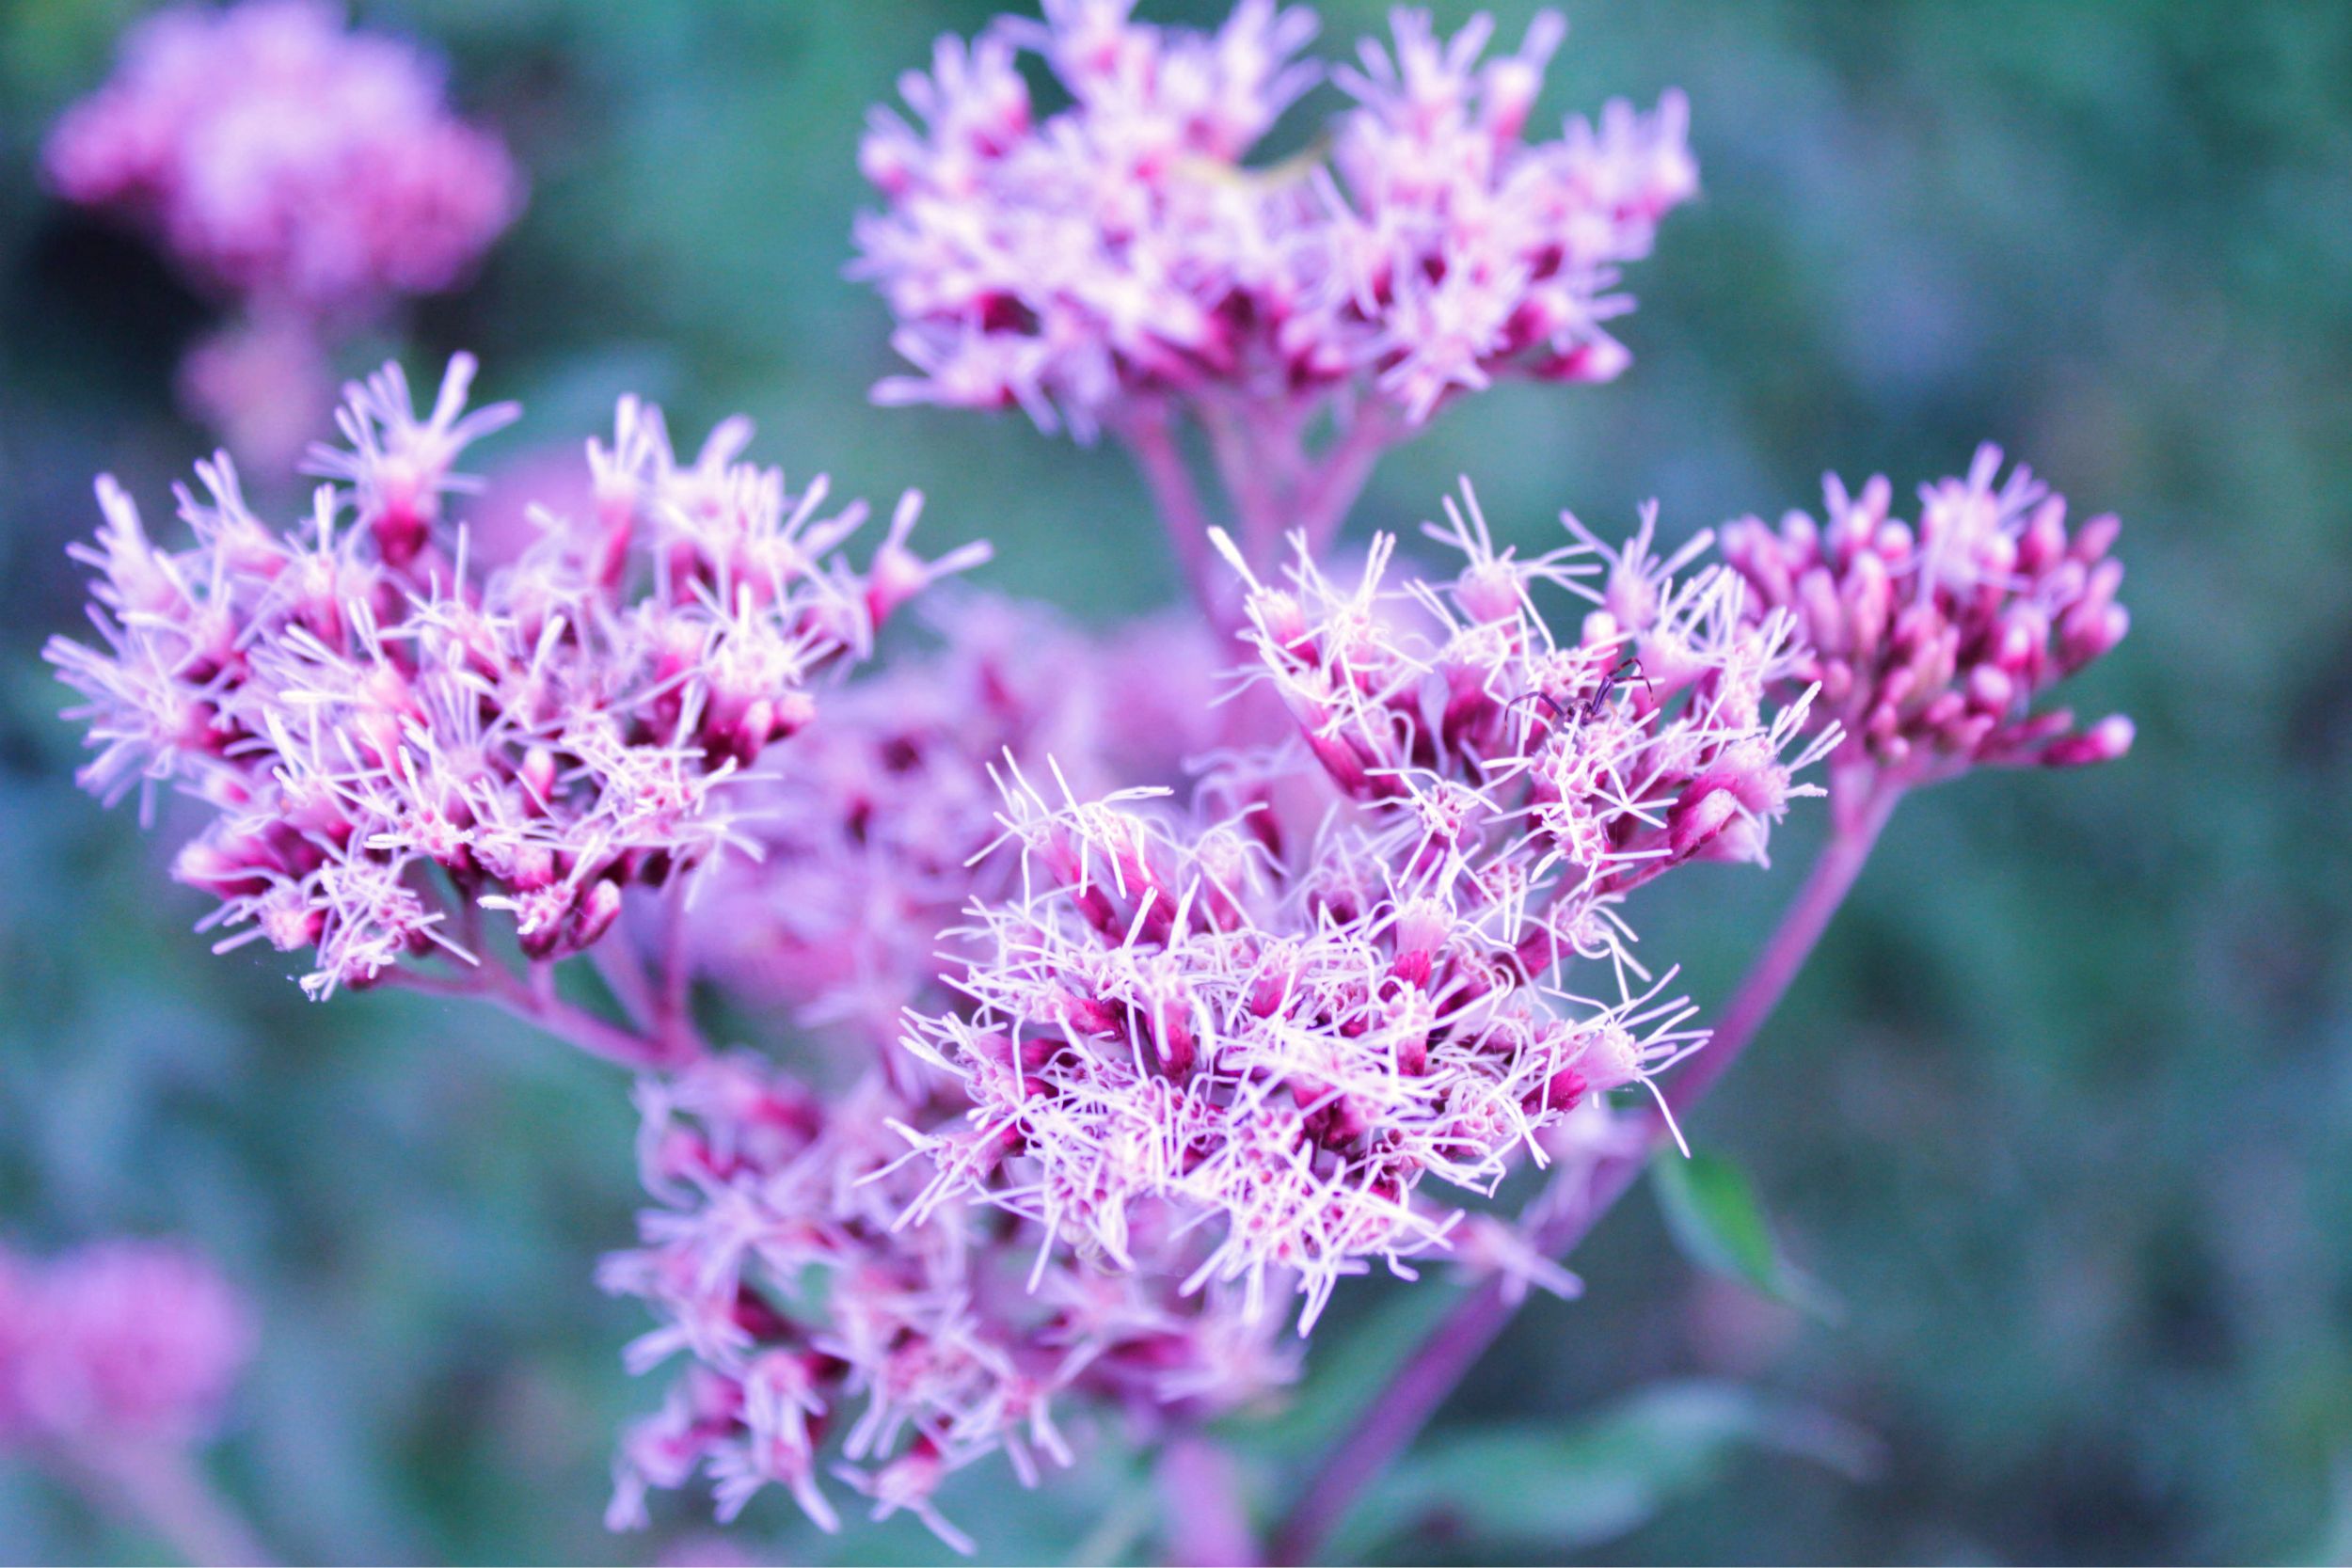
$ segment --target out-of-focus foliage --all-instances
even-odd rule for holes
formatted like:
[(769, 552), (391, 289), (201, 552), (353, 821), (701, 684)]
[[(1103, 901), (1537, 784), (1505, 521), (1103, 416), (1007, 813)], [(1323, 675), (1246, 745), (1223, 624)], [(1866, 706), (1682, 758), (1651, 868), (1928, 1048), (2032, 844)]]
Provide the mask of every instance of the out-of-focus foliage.
[(1649, 1169), (1669, 1233), (1692, 1262), (1746, 1283), (1768, 1298), (1834, 1322), (1840, 1316), (1838, 1305), (1785, 1256), (1750, 1177), (1736, 1163), (1703, 1148), (1686, 1157), (1677, 1152), (1659, 1156)]
[(1455, 1553), (1481, 1561), (1513, 1546), (1556, 1555), (1609, 1542), (1698, 1497), (1719, 1479), (1728, 1459), (1745, 1446), (1812, 1460), (1852, 1481), (1867, 1480), (1876, 1465), (1871, 1441), (1842, 1423), (1730, 1386), (1692, 1382), (1658, 1384), (1598, 1411), (1503, 1426), (1465, 1427), (1402, 1462), (1393, 1476), (1372, 1491), (1333, 1549), (1343, 1560), (1400, 1536), (1442, 1542)]
[[(1730, 1377), (1875, 1433), (1884, 1460), (1867, 1481), (1781, 1454), (1718, 1451), (1747, 1431), (1720, 1418), (1637, 1485), (1665, 1504), (1608, 1555), (1639, 1559), (2251, 1558), (2341, 1550), (2352, 1441), (2352, 10), (2315, 4), (1780, 6), (1579, 4), (1544, 113), (1685, 87), (1707, 189), (1639, 273), (1633, 372), (1609, 389), (1504, 388), (1457, 408), (1381, 469), (1353, 527), (1411, 525), (1466, 471), (1502, 532), (1536, 541), (1560, 505), (1616, 528), (1655, 495), (1676, 538), (1739, 513), (1812, 504), (1821, 469), (1930, 479), (1995, 438), (2086, 506), (2123, 514), (2134, 634), (2077, 699), (2139, 719), (2132, 759), (2089, 774), (1979, 776), (1906, 805), (1817, 964), (1694, 1135), (1752, 1171), (1783, 1249), (1846, 1308), (1816, 1320), (1679, 1259), (1652, 1204), (1628, 1204), (1579, 1259), (1587, 1298), (1534, 1305), (1451, 1404), (1411, 1475), (1438, 1487), (1504, 1430), (1597, 1442), (1585, 1419), (1660, 1378)], [(135, 243), (61, 212), (32, 177), (40, 131), (102, 72), (127, 6), (21, 0), (0, 7), (0, 1229), (39, 1246), (120, 1227), (189, 1232), (254, 1289), (267, 1334), (220, 1462), (228, 1482), (288, 1555), (341, 1559), (650, 1557), (697, 1526), (613, 1543), (597, 1524), (614, 1421), (651, 1398), (618, 1370), (636, 1314), (590, 1290), (593, 1256), (628, 1239), (629, 1115), (614, 1075), (485, 1013), (389, 995), (307, 1006), (269, 954), (209, 958), (154, 842), (72, 789), (72, 738), (35, 649), (79, 614), (62, 545), (93, 526), (87, 477), (105, 467), (154, 500), (202, 443), (170, 408), (169, 367), (209, 311)], [(532, 178), (532, 205), (476, 286), (421, 313), (418, 361), (469, 346), (539, 429), (588, 433), (625, 386), (664, 400), (681, 428), (739, 406), (762, 419), (761, 451), (865, 494), (924, 485), (933, 543), (992, 535), (997, 583), (1108, 618), (1173, 594), (1142, 494), (1117, 453), (1042, 439), (1014, 419), (870, 408), (864, 388), (891, 367), (882, 306), (844, 280), (859, 119), (941, 30), (978, 27), (981, 4), (621, 6), (410, 0), (362, 8), (450, 52), (462, 104), (502, 127)], [(999, 1558), (1119, 1552), (1148, 1540), (1147, 1483), (1108, 1448), (1065, 1484), (1024, 1496), (992, 1471), (959, 1478), (945, 1503)], [(1643, 928), (1719, 1002), (1791, 879), (1724, 876), (1660, 891)], [(0, 1470), (0, 1557), (150, 1556), (35, 1477)], [(1584, 1547), (1597, 1503), (1517, 1519), (1506, 1542), (1391, 1531), (1381, 1549), (1410, 1557)], [(935, 1545), (902, 1521), (826, 1545), (763, 1503), (755, 1549), (929, 1560)], [(1344, 1290), (1316, 1346), (1333, 1363), (1384, 1292)], [(1676, 1427), (1654, 1420), (1589, 1465), (1624, 1477)], [(1378, 24), (1372, 4), (1325, 5), (1327, 48)]]

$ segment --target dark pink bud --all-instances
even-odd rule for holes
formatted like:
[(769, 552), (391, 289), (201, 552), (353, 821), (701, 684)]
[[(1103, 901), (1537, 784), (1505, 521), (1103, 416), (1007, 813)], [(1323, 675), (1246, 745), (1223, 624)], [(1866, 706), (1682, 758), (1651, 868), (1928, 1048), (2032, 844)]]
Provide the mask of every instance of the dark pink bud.
[(1613, 381), (1631, 366), (1631, 353), (1613, 338), (1601, 335), (1564, 352), (1537, 362), (1532, 373), (1539, 379), (1585, 384), (1598, 384)]
[(432, 518), (419, 503), (414, 488), (403, 488), (386, 495), (381, 509), (367, 520), (383, 562), (396, 569), (407, 566), (430, 541)]
[(1804, 616), (1807, 640), (1820, 652), (1831, 656), (1848, 651), (1851, 645), (1848, 618), (1830, 572), (1824, 567), (1817, 566), (1805, 572), (1797, 584), (1798, 603)]
[(1561, 1069), (1549, 1076), (1543, 1090), (1542, 1102), (1546, 1109), (1563, 1114), (1580, 1103), (1589, 1086), (1587, 1079), (1573, 1067)]
[(1978, 665), (1968, 674), (1968, 700), (1973, 706), (1987, 713), (2005, 715), (2017, 696), (2016, 683), (2005, 671), (1995, 665)]
[(580, 900), (572, 915), (571, 945), (583, 949), (595, 943), (609, 930), (621, 912), (624, 898), (620, 887), (611, 880), (599, 880), (591, 885)]
[(2020, 571), (2029, 576), (2037, 576), (2046, 571), (2067, 552), (2067, 540), (2064, 526), (2065, 503), (2062, 498), (2052, 496), (2035, 508), (2028, 519), (2020, 540), (2016, 564)]

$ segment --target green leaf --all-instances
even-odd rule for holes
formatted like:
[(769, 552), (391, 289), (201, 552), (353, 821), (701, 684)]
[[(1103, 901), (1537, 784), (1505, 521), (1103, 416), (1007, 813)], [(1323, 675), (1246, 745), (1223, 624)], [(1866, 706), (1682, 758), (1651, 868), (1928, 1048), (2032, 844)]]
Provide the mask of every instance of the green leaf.
[(1868, 1433), (1818, 1410), (1774, 1400), (1733, 1384), (1690, 1382), (1654, 1386), (1574, 1425), (1519, 1424), (1444, 1433), (1367, 1494), (1335, 1542), (1334, 1558), (1351, 1558), (1408, 1534), (1442, 1530), (1452, 1545), (1526, 1545), (1557, 1556), (1610, 1541), (1647, 1523), (1674, 1504), (1707, 1488), (1734, 1455), (1750, 1449), (1804, 1456), (1854, 1481), (1867, 1478), (1878, 1463), (1878, 1443)]
[(1841, 1316), (1840, 1306), (1826, 1289), (1796, 1268), (1782, 1255), (1750, 1179), (1740, 1166), (1725, 1157), (1703, 1151), (1686, 1158), (1669, 1151), (1652, 1161), (1652, 1178), (1670, 1231), (1684, 1254), (1699, 1266), (1746, 1282), (1764, 1294), (1826, 1321)]

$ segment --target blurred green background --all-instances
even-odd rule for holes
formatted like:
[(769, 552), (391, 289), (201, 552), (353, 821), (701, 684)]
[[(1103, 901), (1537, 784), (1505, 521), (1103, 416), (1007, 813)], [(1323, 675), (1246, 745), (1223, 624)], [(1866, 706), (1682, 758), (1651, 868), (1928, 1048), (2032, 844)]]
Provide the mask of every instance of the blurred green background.
[[(1675, 537), (1738, 514), (1815, 503), (1821, 471), (1889, 472), (1901, 495), (1998, 439), (2090, 511), (2123, 514), (2134, 634), (2074, 697), (2139, 721), (2130, 761), (2088, 774), (1979, 776), (1906, 805), (1829, 944), (1695, 1135), (1753, 1171), (1788, 1252), (1844, 1306), (1834, 1321), (1802, 1316), (1692, 1268), (1641, 1195), (1580, 1256), (1589, 1298), (1532, 1307), (1425, 1440), (1423, 1483), (1459, 1496), (1359, 1544), (1396, 1559), (1711, 1560), (2344, 1559), (2352, 1548), (2352, 8), (2328, 6), (1577, 4), (1545, 114), (1685, 87), (1707, 191), (1632, 276), (1634, 371), (1609, 389), (1506, 388), (1458, 406), (1382, 467), (1352, 527), (1410, 527), (1466, 472), (1501, 531), (1534, 541), (1564, 505), (1607, 531), (1654, 495)], [(609, 1538), (598, 1526), (612, 1426), (656, 1396), (618, 1369), (638, 1314), (591, 1289), (592, 1259), (630, 1235), (629, 1115), (615, 1076), (490, 1016), (386, 995), (310, 1006), (256, 947), (215, 960), (189, 930), (202, 901), (162, 878), (168, 842), (73, 791), (74, 741), (36, 650), (81, 613), (62, 546), (93, 527), (89, 475), (114, 469), (153, 510), (206, 439), (172, 412), (171, 366), (211, 312), (135, 242), (59, 211), (32, 174), (42, 128), (103, 72), (129, 5), (0, 0), (0, 1230), (37, 1248), (122, 1228), (193, 1234), (257, 1294), (268, 1334), (217, 1464), (276, 1548), (294, 1558), (544, 1560), (707, 1551), (687, 1500), (649, 1537)], [(532, 205), (474, 287), (418, 312), (412, 366), (468, 346), (532, 416), (491, 457), (588, 434), (625, 387), (665, 400), (682, 431), (740, 407), (761, 421), (760, 453), (873, 497), (923, 485), (932, 545), (985, 533), (1001, 548), (993, 583), (1107, 620), (1172, 595), (1139, 486), (1118, 453), (1041, 438), (1016, 419), (873, 409), (864, 390), (891, 366), (882, 307), (844, 280), (860, 117), (944, 30), (976, 30), (985, 4), (620, 6), (416, 0), (360, 8), (448, 52), (462, 103), (503, 128), (532, 175)], [(1460, 1463), (1497, 1423), (1549, 1433), (1662, 1379), (1731, 1379), (1875, 1434), (1867, 1479), (1744, 1445), (1721, 1453), (1667, 1420), (1614, 1431), (1576, 1505), (1518, 1518), (1478, 1487), (1570, 1488), (1580, 1471)], [(1147, 1549), (1135, 1465), (1106, 1449), (1066, 1482), (1021, 1496), (987, 1465), (951, 1484), (946, 1508), (1008, 1560)], [(1802, 865), (1811, 829), (1796, 828), (1774, 875), (1713, 870), (1671, 879), (1637, 912), (1652, 951), (1682, 958), (1700, 1000), (1720, 1001)], [(0, 1462), (0, 1559), (152, 1558), (161, 1548)], [(751, 1557), (931, 1560), (937, 1546), (903, 1521), (824, 1544), (767, 1497), (736, 1542)], [(1327, 1382), (1358, 1380), (1341, 1340), (1389, 1304), (1367, 1283), (1318, 1338)], [(1375, 5), (1326, 4), (1324, 54), (1380, 24)], [(1311, 1445), (1312, 1420), (1260, 1439)]]

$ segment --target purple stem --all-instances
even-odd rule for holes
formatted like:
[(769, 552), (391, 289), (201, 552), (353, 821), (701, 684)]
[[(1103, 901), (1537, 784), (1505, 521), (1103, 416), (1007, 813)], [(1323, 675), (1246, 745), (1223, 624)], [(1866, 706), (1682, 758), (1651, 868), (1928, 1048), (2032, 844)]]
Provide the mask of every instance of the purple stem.
[(1169, 1439), (1161, 1455), (1157, 1477), (1164, 1498), (1165, 1542), (1169, 1562), (1181, 1568), (1238, 1568), (1262, 1561), (1240, 1496), (1240, 1480), (1230, 1453), (1200, 1433), (1184, 1432)]
[(667, 1054), (690, 1060), (707, 1054), (700, 1040), (692, 1019), (691, 991), (692, 966), (686, 910), (686, 883), (675, 879), (663, 894), (660, 913), (661, 952), (660, 989), (655, 999), (653, 1037)]
[(1317, 456), (1315, 473), (1303, 487), (1293, 526), (1306, 532), (1311, 555), (1320, 558), (1325, 553), (1362, 490), (1380, 455), (1396, 438), (1396, 430), (1381, 409), (1369, 407), (1358, 410), (1353, 423)]
[(706, 1054), (706, 1047), (689, 1031), (662, 1038), (638, 1033), (556, 996), (550, 974), (543, 967), (535, 973), (540, 984), (529, 985), (497, 964), (486, 961), (462, 977), (449, 978), (404, 969), (389, 970), (380, 976), (380, 983), (435, 995), (486, 1002), (591, 1054), (636, 1071), (668, 1070), (687, 1065)]
[(637, 1071), (664, 1070), (686, 1066), (709, 1054), (708, 1045), (692, 1027), (691, 1019), (664, 1019), (643, 960), (607, 941), (590, 954), (629, 1022), (615, 1024), (596, 1013), (559, 999), (550, 962), (533, 961), (526, 978), (485, 954), (481, 910), (469, 889), (460, 885), (443, 897), (444, 908), (452, 911), (462, 952), (480, 956), (452, 977), (404, 968), (386, 970), (375, 982), (431, 994), (487, 1002), (592, 1054)]
[[(1283, 1564), (1312, 1561), (1356, 1498), (1406, 1449), (1464, 1375), (1507, 1325), (1520, 1305), (1499, 1275), (1472, 1290), (1401, 1365), (1357, 1426), (1318, 1465), (1297, 1504), (1278, 1527), (1271, 1540), (1270, 1560)], [(1902, 792), (1899, 785), (1882, 783), (1867, 791), (1857, 809), (1838, 821), (1795, 900), (1735, 992), (1706, 1049), (1696, 1053), (1665, 1091), (1667, 1105), (1677, 1117), (1693, 1107), (1748, 1047), (1788, 990), (1851, 889)], [(1530, 1243), (1544, 1256), (1565, 1257), (1631, 1186), (1670, 1131), (1666, 1117), (1653, 1108), (1640, 1149), (1554, 1179), (1579, 1182), (1581, 1191), (1548, 1191), (1532, 1208), (1545, 1215), (1529, 1232)]]
[(1115, 430), (1136, 459), (1152, 493), (1183, 573), (1198, 603), (1214, 627), (1231, 629), (1232, 616), (1222, 607), (1209, 537), (1211, 524), (1164, 412), (1154, 410), (1120, 423)]
[(653, 991), (643, 963), (622, 943), (609, 941), (597, 942), (588, 955), (630, 1023), (641, 1030), (646, 1029), (653, 1013)]
[(1235, 409), (1210, 404), (1201, 407), (1220, 479), (1231, 499), (1252, 568), (1270, 574), (1289, 534), (1303, 533), (1311, 557), (1322, 558), (1360, 493), (1381, 453), (1395, 441), (1398, 430), (1381, 407), (1359, 408), (1350, 423), (1311, 455), (1303, 438), (1312, 412), (1278, 419), (1251, 407)]
[(1268, 572), (1280, 546), (1286, 514), (1292, 510), (1306, 461), (1295, 415), (1253, 404), (1205, 401), (1196, 406), (1209, 436), (1210, 450), (1238, 527), (1242, 550), (1254, 571)]

